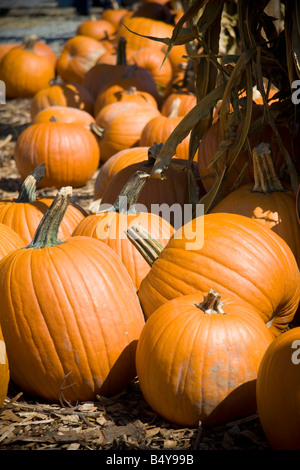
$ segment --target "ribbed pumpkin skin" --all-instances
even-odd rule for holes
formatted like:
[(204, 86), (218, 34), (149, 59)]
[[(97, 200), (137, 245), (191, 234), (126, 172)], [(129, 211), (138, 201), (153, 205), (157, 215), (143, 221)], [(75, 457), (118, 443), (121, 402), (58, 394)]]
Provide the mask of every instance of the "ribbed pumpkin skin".
[(234, 295), (260, 310), (262, 319), (267, 323), (272, 334), (277, 335), (283, 332), (293, 318), (299, 302), (300, 288), (300, 275), (296, 260), (287, 244), (275, 233), (247, 217), (235, 214), (218, 214), (204, 214), (204, 243), (202, 248), (193, 247), (193, 243), (199, 242), (195, 238), (196, 224), (199, 219), (195, 219), (184, 226), (188, 239), (183, 236), (177, 238), (173, 237), (153, 265), (149, 273), (142, 282), (139, 291), (139, 296), (144, 313), (147, 318), (161, 305), (168, 300), (200, 290), (207, 291), (212, 288), (225, 295)]
[[(0, 201), (0, 223), (6, 225), (17, 233), (24, 240), (25, 244), (29, 244), (32, 240), (39, 223), (53, 201), (51, 198), (43, 198), (33, 202), (28, 202), (24, 203), (20, 202), (17, 203), (13, 200)], [(70, 204), (63, 219), (59, 228), (59, 237), (63, 239), (70, 237), (74, 229), (85, 216), (86, 215), (84, 211), (71, 204)]]
[(6, 84), (6, 98), (31, 98), (40, 90), (48, 87), (49, 83), (55, 76), (55, 68), (47, 58), (36, 54), (18, 47), (16, 47), (7, 52), (2, 59), (0, 65), (0, 74), (1, 80)]
[(195, 427), (201, 422), (208, 425), (216, 425), (256, 413), (255, 381), (260, 362), (273, 337), (255, 309), (251, 308), (243, 302), (221, 297), (225, 304), (223, 308), (226, 314), (207, 314), (195, 306), (203, 301), (204, 293), (199, 293), (181, 297), (168, 302), (155, 311), (144, 326), (138, 342), (136, 357), (137, 374), (143, 395), (153, 409), (166, 419), (179, 425)]
[(77, 123), (82, 125), (88, 128), (90, 124), (95, 123), (94, 117), (86, 111), (71, 107), (63, 106), (51, 106), (42, 110), (36, 114), (33, 120), (33, 124), (37, 124), (41, 123), (48, 122), (53, 118), (56, 118), (58, 122), (71, 123)]
[(31, 101), (30, 109), (31, 119), (33, 120), (36, 114), (42, 110), (51, 106), (66, 106), (80, 109), (92, 114), (93, 112), (93, 99), (88, 91), (82, 85), (73, 83), (65, 83), (67, 84), (53, 85), (42, 90), (35, 94)]
[(10, 377), (10, 374), (8, 360), (6, 351), (6, 347), (3, 336), (2, 331), (0, 326), (0, 409), (2, 405), (7, 394)]
[[(101, 240), (115, 251), (115, 252), (122, 261), (128, 272), (137, 290), (142, 280), (151, 269), (148, 263), (124, 234), (124, 230), (137, 223), (140, 223), (142, 227), (148, 231), (152, 237), (156, 239), (163, 247), (167, 244), (174, 231), (173, 227), (165, 220), (158, 215), (149, 213), (128, 214), (124, 213), (110, 212), (100, 212), (92, 214), (81, 221), (73, 232), (73, 236), (89, 236)], [(98, 230), (101, 226), (101, 231)]]
[[(227, 213), (234, 213), (246, 216), (252, 218), (268, 227), (284, 239), (291, 249), (300, 267), (300, 226), (298, 223), (295, 208), (295, 196), (293, 190), (280, 191), (276, 191), (266, 194), (259, 192), (252, 191), (253, 185), (242, 185), (222, 200), (209, 212), (214, 213), (220, 212)], [(277, 219), (279, 223), (274, 225)]]
[(13, 251), (23, 247), (24, 245), (25, 247), (25, 241), (11, 228), (2, 223), (0, 223), (0, 260), (6, 256), (8, 254)]
[(261, 424), (268, 441), (275, 450), (300, 450), (300, 385), (299, 362), (300, 354), (299, 350), (300, 340), (300, 327), (289, 330), (278, 337), (274, 341), (267, 350), (263, 358), (258, 372), (257, 385), (257, 401), (258, 413)]
[(106, 161), (101, 167), (99, 171), (95, 181), (94, 194), (94, 200), (102, 198), (104, 191), (113, 177), (120, 171), (124, 168), (132, 164), (148, 160), (147, 159), (149, 147), (134, 147), (129, 149), (124, 149), (118, 152)]
[(22, 178), (26, 178), (40, 163), (45, 163), (46, 167), (46, 176), (40, 181), (40, 187), (49, 187), (54, 186), (58, 188), (69, 185), (73, 187), (79, 187), (83, 185), (91, 178), (98, 167), (100, 158), (99, 147), (96, 137), (88, 130), (84, 128), (81, 124), (53, 122), (34, 124), (25, 129), (18, 137), (15, 148), (14, 155), (17, 168)]
[(94, 400), (97, 394), (104, 395), (114, 394), (123, 389), (135, 376), (135, 355), (136, 345), (144, 320), (132, 282), (125, 268), (112, 250), (103, 243), (88, 237), (73, 237), (66, 242), (53, 247), (31, 248), (19, 250), (6, 257), (0, 265), (0, 283), (2, 295), (0, 310), (0, 319), (6, 344), (12, 378), (19, 387), (30, 394), (52, 401), (59, 401), (61, 392), (64, 398), (70, 401)]

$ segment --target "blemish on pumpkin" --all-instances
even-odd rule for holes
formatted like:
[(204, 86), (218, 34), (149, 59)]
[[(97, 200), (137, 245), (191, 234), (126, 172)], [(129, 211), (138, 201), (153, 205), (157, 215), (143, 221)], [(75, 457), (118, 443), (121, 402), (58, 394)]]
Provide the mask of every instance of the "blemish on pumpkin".
[(6, 348), (5, 344), (3, 340), (0, 340), (0, 364), (6, 364)]

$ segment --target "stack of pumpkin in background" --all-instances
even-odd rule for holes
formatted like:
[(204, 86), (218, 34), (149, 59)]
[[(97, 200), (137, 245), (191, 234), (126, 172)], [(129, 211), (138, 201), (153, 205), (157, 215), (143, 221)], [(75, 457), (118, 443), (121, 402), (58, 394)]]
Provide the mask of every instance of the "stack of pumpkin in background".
[[(10, 376), (24, 391), (42, 399), (65, 402), (92, 400), (97, 396), (119, 393), (137, 375), (143, 393), (150, 406), (163, 417), (181, 426), (216, 425), (258, 412), (267, 437), (275, 449), (300, 449), (299, 430), (300, 364), (291, 358), (300, 341), (300, 324), (297, 315), (300, 296), (300, 228), (297, 218), (295, 189), (281, 173), (286, 159), (271, 124), (263, 124), (265, 104), (261, 95), (250, 105), (239, 104), (240, 115), (261, 126), (250, 134), (246, 145), (237, 150), (238, 157), (228, 170), (216, 156), (220, 147), (225, 147), (222, 96), (212, 90), (202, 97), (199, 91), (199, 59), (203, 50), (187, 33), (189, 48), (181, 40), (166, 53), (168, 41), (177, 25), (187, 26), (192, 11), (173, 8), (170, 2), (143, 1), (135, 12), (124, 9), (104, 11), (101, 18), (84, 21), (56, 59), (48, 46), (31, 37), (21, 46), (10, 47), (0, 59), (0, 77), (6, 84), (8, 98), (31, 98), (31, 124), (20, 135), (15, 146), (15, 164), (24, 182), (17, 200), (0, 201), (0, 287), (2, 295), (0, 309), (0, 404), (5, 400)], [(205, 215), (166, 221), (162, 215), (151, 213), (151, 204), (179, 205), (184, 216), (184, 206), (197, 200), (204, 203)], [(85, 185), (96, 173), (94, 203), (89, 213), (70, 201), (73, 189)], [(279, 124), (276, 129), (295, 165), (294, 137), (290, 127)], [(36, 198), (36, 188), (58, 188), (56, 199)], [(200, 124), (207, 114), (200, 105), (211, 93), (209, 124), (204, 133)], [(192, 120), (198, 122), (199, 142), (183, 127)], [(144, 205), (145, 212), (133, 212), (130, 208), (137, 202)], [(280, 101), (273, 88), (268, 94), (275, 104)], [(231, 108), (229, 125), (234, 129), (236, 115)], [(119, 205), (119, 195), (128, 197), (125, 209)], [(111, 204), (110, 210), (104, 210), (100, 203)], [(225, 168), (226, 180), (217, 180)], [(153, 41), (145, 36), (160, 38), (164, 41)], [(173, 151), (166, 156), (166, 149), (173, 145)], [(221, 1), (215, 17), (223, 10)], [(214, 2), (207, 2), (207, 13)]]

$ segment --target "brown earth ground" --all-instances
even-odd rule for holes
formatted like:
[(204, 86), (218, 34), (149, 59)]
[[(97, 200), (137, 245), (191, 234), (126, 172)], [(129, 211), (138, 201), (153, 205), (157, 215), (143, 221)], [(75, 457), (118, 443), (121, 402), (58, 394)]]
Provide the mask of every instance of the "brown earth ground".
[[(0, 450), (150, 450), (174, 450), (178, 451), (211, 450), (271, 450), (263, 432), (257, 415), (252, 416), (211, 429), (205, 428), (200, 422), (198, 429), (182, 428), (164, 420), (153, 411), (143, 398), (137, 379), (119, 395), (108, 398), (100, 397), (94, 402), (82, 403), (72, 406), (44, 402), (24, 394), (14, 383), (10, 383), (7, 397), (0, 411)], [(17, 197), (22, 181), (16, 168), (13, 155), (15, 143), (18, 136), (30, 123), (30, 116), (29, 112), (30, 100), (24, 99), (13, 99), (0, 107), (0, 199)], [(86, 185), (73, 191), (73, 200), (87, 210), (93, 199), (94, 183), (96, 174)], [(51, 9), (35, 16), (23, 11), (22, 25), (49, 24), (58, 13), (58, 9)], [(5, 17), (0, 17), (0, 28), (15, 28), (19, 23), (20, 12), (14, 10)], [(57, 191), (53, 188), (39, 189), (36, 196), (54, 195)], [(73, 9), (63, 9), (64, 15), (74, 15)]]

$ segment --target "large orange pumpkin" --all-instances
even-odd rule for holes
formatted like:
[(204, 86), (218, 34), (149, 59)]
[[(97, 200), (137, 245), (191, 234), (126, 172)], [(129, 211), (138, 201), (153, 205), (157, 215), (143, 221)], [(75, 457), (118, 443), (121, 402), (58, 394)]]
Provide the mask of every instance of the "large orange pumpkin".
[(258, 369), (264, 353), (272, 341), (273, 337), (255, 309), (244, 302), (231, 297), (223, 296), (212, 290), (206, 295), (201, 292), (177, 298), (166, 303), (156, 310), (147, 321), (141, 333), (136, 354), (136, 364), (139, 383), (144, 396), (154, 411), (169, 421), (185, 427), (197, 427), (200, 422), (205, 425), (218, 425), (256, 413), (256, 397), (255, 388)]
[[(14, 199), (0, 200), (0, 223), (5, 225), (13, 230), (23, 239), (26, 245), (30, 243), (39, 224), (42, 218), (53, 201), (53, 198), (47, 197), (36, 198), (36, 188), (39, 182), (45, 175), (45, 165), (41, 164), (25, 179), (21, 187), (18, 198)], [(84, 210), (77, 205), (70, 203), (68, 207), (65, 215), (59, 227), (59, 238), (64, 239), (70, 236), (77, 225), (87, 214)]]
[(1, 293), (0, 320), (6, 345), (12, 380), (23, 390), (31, 395), (55, 402), (76, 402), (96, 399), (97, 395), (108, 395), (120, 392), (136, 376), (135, 363), (136, 345), (144, 320), (134, 287), (125, 267), (114, 252), (103, 243), (90, 237), (72, 237), (62, 243), (57, 237), (57, 230), (71, 196), (70, 188), (62, 188), (40, 224), (30, 245), (7, 256), (0, 265), (0, 279)]
[(265, 353), (259, 368), (257, 380), (257, 403), (258, 415), (264, 432), (272, 447), (276, 450), (300, 450), (300, 376), (299, 372), (300, 362), (300, 327), (285, 332), (273, 341)]
[(117, 29), (111, 22), (106, 20), (102, 18), (92, 18), (87, 20), (86, 20), (79, 24), (77, 28), (76, 34), (91, 37), (99, 41), (103, 39), (112, 37)]
[(159, 254), (146, 278), (142, 281), (139, 291), (139, 297), (147, 319), (157, 308), (168, 300), (184, 295), (213, 288), (225, 295), (229, 294), (245, 301), (259, 310), (263, 319), (275, 337), (284, 331), (292, 320), (297, 309), (300, 297), (300, 274), (296, 260), (291, 250), (283, 239), (271, 230), (244, 215), (216, 213), (196, 217), (175, 233), (166, 247)]
[(150, 174), (136, 171), (125, 184), (113, 205), (107, 210), (106, 205), (100, 205), (98, 211), (88, 216), (80, 222), (73, 232), (73, 236), (81, 235), (84, 236), (90, 236), (100, 240), (112, 248), (117, 254), (128, 271), (137, 291), (141, 282), (149, 271), (150, 267), (143, 257), (128, 239), (125, 232), (132, 225), (138, 223), (142, 226), (147, 227), (148, 231), (153, 238), (157, 239), (161, 246), (165, 246), (174, 232), (172, 225), (158, 214), (154, 212), (147, 212), (146, 209), (139, 210), (138, 206), (134, 207), (137, 201), (139, 193)]
[(32, 170), (41, 163), (45, 163), (46, 167), (46, 175), (40, 183), (40, 187), (49, 187), (53, 186), (59, 188), (66, 185), (71, 185), (74, 187), (79, 187), (85, 184), (93, 175), (98, 168), (100, 157), (99, 147), (97, 139), (90, 130), (86, 129), (82, 124), (50, 121), (38, 124), (33, 124), (23, 131), (19, 136), (16, 143), (14, 154), (16, 166), (22, 178), (25, 179)]
[(59, 122), (70, 123), (78, 123), (84, 126), (89, 129), (91, 124), (95, 123), (94, 117), (89, 113), (85, 111), (80, 109), (67, 106), (50, 106), (47, 108), (45, 108), (36, 114), (32, 122), (34, 124), (48, 122), (55, 120)]

